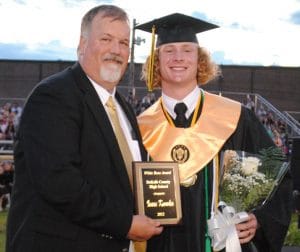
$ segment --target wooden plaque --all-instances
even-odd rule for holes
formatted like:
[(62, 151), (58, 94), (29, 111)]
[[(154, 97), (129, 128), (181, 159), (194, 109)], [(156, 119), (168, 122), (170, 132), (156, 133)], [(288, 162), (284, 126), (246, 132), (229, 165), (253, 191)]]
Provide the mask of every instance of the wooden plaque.
[(163, 225), (175, 225), (181, 222), (182, 214), (180, 192), (180, 188), (178, 166), (177, 162), (133, 162), (133, 183), (137, 206), (137, 214), (143, 214), (151, 218), (159, 221)]

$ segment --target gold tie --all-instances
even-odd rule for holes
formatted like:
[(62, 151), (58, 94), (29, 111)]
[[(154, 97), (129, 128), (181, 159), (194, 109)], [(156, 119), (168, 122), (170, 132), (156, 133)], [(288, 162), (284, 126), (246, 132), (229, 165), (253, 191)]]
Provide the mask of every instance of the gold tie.
[[(107, 107), (110, 119), (113, 125), (114, 131), (115, 134), (125, 163), (130, 182), (132, 188), (132, 162), (133, 160), (132, 155), (130, 151), (128, 143), (126, 139), (123, 131), (121, 127), (116, 108), (115, 104), (111, 95), (106, 103), (106, 107)], [(146, 250), (146, 241), (141, 242), (133, 241), (134, 251), (135, 252), (145, 252)]]
[(126, 139), (123, 131), (121, 127), (116, 108), (115, 104), (112, 97), (111, 95), (106, 103), (106, 105), (108, 109), (109, 116), (113, 125), (114, 131), (115, 134), (122, 154), (123, 159), (125, 163), (127, 171), (131, 185), (132, 187), (132, 162), (133, 160), (132, 155), (130, 151), (128, 143)]

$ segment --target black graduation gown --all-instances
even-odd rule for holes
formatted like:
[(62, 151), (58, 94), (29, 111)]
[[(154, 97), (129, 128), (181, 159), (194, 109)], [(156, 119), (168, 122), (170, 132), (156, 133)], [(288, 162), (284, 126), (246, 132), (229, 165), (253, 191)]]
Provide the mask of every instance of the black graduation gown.
[[(147, 252), (205, 252), (205, 232), (206, 228), (204, 186), (204, 169), (197, 173), (196, 183), (192, 186), (188, 187), (181, 186), (181, 196), (183, 217), (181, 225), (165, 227), (161, 235), (151, 238), (147, 244)], [(261, 226), (257, 231), (253, 242), (259, 252), (280, 252), (289, 225), (291, 213), (291, 178), (288, 173), (283, 180), (272, 200), (261, 209), (259, 209), (254, 212)], [(264, 128), (252, 111), (242, 106), (241, 115), (236, 130), (226, 142), (222, 149), (242, 150), (252, 153), (257, 153), (260, 149), (274, 145), (274, 144)], [(211, 199), (212, 187), (212, 162), (208, 164), (209, 184), (209, 199)], [(242, 252), (252, 251), (253, 244), (249, 244), (242, 245)], [(211, 202), (208, 203), (210, 208)]]

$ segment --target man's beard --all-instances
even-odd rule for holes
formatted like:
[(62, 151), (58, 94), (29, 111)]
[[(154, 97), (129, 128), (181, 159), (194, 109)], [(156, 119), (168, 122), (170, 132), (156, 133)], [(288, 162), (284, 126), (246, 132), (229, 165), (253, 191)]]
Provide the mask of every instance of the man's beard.
[[(102, 79), (105, 81), (113, 83), (116, 83), (121, 79), (122, 75), (122, 67), (121, 67), (123, 60), (120, 56), (112, 54), (108, 54), (104, 56), (104, 61), (106, 61), (106, 64), (99, 69), (100, 79)], [(113, 62), (108, 62), (111, 61)]]
[(100, 70), (100, 78), (108, 82), (115, 83), (119, 81), (121, 77), (122, 71), (120, 66), (114, 63), (110, 63), (106, 65), (101, 67)]

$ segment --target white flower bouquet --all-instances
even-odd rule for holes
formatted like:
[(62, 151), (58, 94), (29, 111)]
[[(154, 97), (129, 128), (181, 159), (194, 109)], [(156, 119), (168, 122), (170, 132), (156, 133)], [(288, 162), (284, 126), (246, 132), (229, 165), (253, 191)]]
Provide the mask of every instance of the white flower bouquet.
[(262, 205), (268, 200), (270, 199), (287, 171), (289, 167), (289, 163), (285, 160), (285, 156), (282, 154), (281, 150), (276, 147), (271, 147), (269, 148), (263, 149), (257, 154), (252, 154), (242, 151), (226, 150), (223, 154), (221, 161), (221, 170), (219, 194), (219, 200), (224, 202), (228, 205), (233, 207), (237, 211), (249, 211)]
[(226, 247), (226, 251), (235, 252), (241, 252), (241, 247), (235, 225), (246, 220), (248, 216), (248, 212), (265, 204), (272, 196), (289, 168), (289, 164), (286, 160), (280, 149), (276, 147), (271, 147), (262, 150), (257, 154), (252, 154), (242, 151), (225, 150), (221, 158), (219, 192), (219, 199), (218, 208), (212, 211), (211, 217), (208, 221), (208, 233), (211, 238), (211, 244), (215, 252), (219, 251)]

